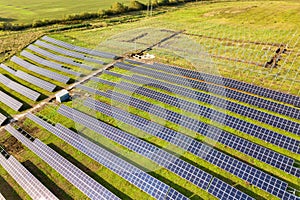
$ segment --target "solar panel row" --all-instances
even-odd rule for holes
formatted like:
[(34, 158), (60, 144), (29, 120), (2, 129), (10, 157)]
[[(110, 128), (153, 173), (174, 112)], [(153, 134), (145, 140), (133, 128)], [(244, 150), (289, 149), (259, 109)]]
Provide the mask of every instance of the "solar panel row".
[[(149, 121), (134, 115), (128, 113), (122, 110), (101, 102), (88, 99), (85, 103), (85, 105), (106, 115), (112, 117), (119, 120), (124, 123), (128, 124), (146, 132), (147, 133), (156, 136), (192, 153), (197, 156), (219, 167), (264, 190), (276, 196), (282, 197), (283, 194), (287, 187), (287, 183), (273, 177), (251, 166), (214, 149), (210, 146), (204, 144), (196, 140), (167, 128), (162, 127), (156, 123), (150, 123)], [(144, 155), (144, 156), (148, 156), (148, 152)], [(131, 139), (128, 141), (132, 141)]]
[(145, 65), (148, 67), (168, 72), (170, 72), (174, 75), (174, 71), (177, 75), (179, 75), (196, 79), (203, 81), (219, 84), (220, 83), (225, 86), (228, 87), (243, 91), (254, 94), (264, 97), (272, 99), (286, 103), (294, 105), (299, 107), (300, 105), (300, 98), (296, 96), (265, 88), (251, 84), (231, 79), (218, 76), (205, 73), (201, 72), (193, 71), (185, 69), (178, 67), (166, 65), (158, 63), (154, 63), (153, 65)]
[(119, 62), (114, 65), (118, 67), (123, 69), (130, 70), (133, 72), (138, 73), (167, 81), (176, 84), (194, 88), (195, 89), (201, 90), (212, 93), (229, 98), (233, 99), (258, 107), (277, 113), (285, 115), (293, 118), (300, 119), (300, 113), (298, 109), (274, 102), (250, 95), (245, 93), (241, 93), (235, 90), (229, 88), (225, 88), (217, 85), (196, 81), (197, 80), (188, 79), (170, 74), (168, 74), (161, 72), (151, 70), (146, 68), (140, 67), (135, 66)]
[[(232, 135), (224, 131), (221, 132), (218, 128), (210, 126), (201, 122), (188, 117), (183, 117), (178, 114), (163, 108), (135, 98), (134, 97), (115, 92), (104, 93), (94, 89), (81, 85), (77, 87), (87, 91), (116, 100), (129, 105), (128, 99), (131, 99), (130, 105), (139, 109), (149, 112), (166, 120), (179, 124), (179, 120), (181, 125), (187, 128), (204, 135), (240, 151), (274, 166), (290, 173), (294, 175), (299, 175), (299, 171), (297, 172), (296, 168), (292, 167), (294, 161), (291, 159), (274, 152), (270, 150), (257, 145), (234, 135)], [(104, 84), (108, 84), (112, 82), (102, 80)]]
[(0, 114), (0, 127), (7, 119), (7, 117), (1, 113)]
[(12, 156), (8, 156), (2, 149), (2, 151), (0, 155), (0, 164), (10, 175), (24, 190), (32, 199), (37, 200), (42, 199), (49, 200), (53, 200), (58, 199), (37, 179), (20, 163)]
[(217, 198), (222, 200), (235, 199), (242, 199), (247, 200), (254, 199), (252, 198), (231, 186), (220, 180), (216, 178), (214, 178), (209, 187), (208, 192), (212, 194), (217, 197)]
[(89, 70), (93, 70), (93, 67), (87, 66), (81, 63), (76, 62), (73, 60), (69, 58), (57, 55), (49, 52), (38, 47), (33, 45), (29, 45), (27, 48), (34, 52), (46, 57), (54, 60), (57, 61), (68, 64), (79, 67), (85, 69)]
[(28, 88), (16, 82), (11, 80), (2, 74), (0, 74), (0, 83), (1, 83), (12, 90), (13, 90), (26, 97), (34, 101), (35, 101), (40, 97), (40, 93), (39, 93)]
[(80, 53), (70, 51), (66, 49), (61, 48), (39, 40), (34, 43), (34, 44), (48, 49), (64, 55), (69, 56), (74, 58), (83, 59), (81, 60), (92, 62), (103, 65), (106, 63), (102, 61), (92, 58)]
[(74, 165), (53, 150), (49, 147), (40, 141), (41, 140), (35, 139), (33, 142), (19, 132), (10, 125), (5, 127), (7, 131), (11, 133), (15, 138), (21, 142), (28, 148), (43, 160), (47, 163), (60, 174), (64, 177), (72, 184), (76, 187), (91, 199), (97, 200), (101, 199), (105, 200), (110, 199), (119, 199), (113, 194), (93, 179), (87, 175)]
[(20, 55), (25, 57), (40, 64), (48, 67), (54, 69), (70, 74), (78, 77), (82, 75), (81, 74), (63, 66), (55, 62), (49, 61), (31, 53), (25, 50), (23, 51), (22, 51)]
[[(114, 87), (130, 91), (147, 97), (179, 108), (204, 117), (225, 125), (242, 132), (273, 144), (296, 153), (300, 152), (300, 141), (297, 140), (278, 133), (256, 125), (239, 119), (235, 117), (228, 115), (216, 110), (202, 106), (198, 104), (181, 99), (159, 92), (155, 91), (125, 82), (122, 82)], [(194, 120), (195, 124), (197, 124), (197, 120)], [(122, 77), (125, 78), (125, 76)]]
[[(36, 116), (29, 114), (28, 117), (35, 122), (62, 139), (81, 151), (85, 154), (101, 164), (105, 166), (131, 183), (144, 191), (153, 197), (157, 199), (164, 199), (171, 187), (167, 185), (152, 177), (143, 171), (137, 168), (125, 161), (121, 159), (85, 138), (77, 134), (63, 126), (57, 123), (55, 127)], [(188, 199), (175, 190), (174, 193), (180, 199)], [(69, 111), (64, 110), (66, 115)], [(74, 117), (76, 118), (79, 116), (75, 115)]]
[(66, 76), (59, 74), (43, 68), (39, 67), (28, 62), (16, 56), (13, 56), (11, 59), (11, 61), (31, 71), (41, 75), (57, 81), (65, 84), (69, 82), (70, 78)]
[(16, 111), (19, 111), (23, 105), (22, 103), (16, 100), (5, 93), (1, 91), (0, 92), (0, 102), (1, 102), (6, 105), (12, 109)]
[(53, 92), (55, 90), (56, 86), (56, 85), (53, 84), (36, 77), (26, 73), (20, 70), (15, 71), (8, 67), (2, 64), (1, 63), (1, 68), (5, 70), (9, 73), (19, 78), (40, 88), (46, 90), (50, 92)]
[[(300, 135), (300, 124), (287, 119), (266, 113), (237, 103), (204, 93), (193, 90), (188, 88), (175, 85), (155, 79), (137, 75), (133, 75), (131, 78), (124, 76), (125, 79), (131, 80), (135, 82), (148, 85), (157, 88), (165, 90), (169, 90), (173, 93), (191, 98), (206, 103), (225, 109), (250, 118), (270, 125), (290, 132), (295, 134)], [(114, 73), (106, 70), (104, 70), (103, 73), (109, 74), (120, 77), (123, 77), (123, 75)]]
[(102, 135), (139, 154), (151, 160), (161, 166), (167, 169), (181, 177), (189, 181), (199, 187), (203, 189), (207, 189), (210, 181), (212, 177), (211, 175), (188, 163), (169, 153), (164, 150), (159, 148), (136, 137), (98, 120), (74, 109), (66, 107), (61, 107), (58, 112), (71, 119)]
[(95, 56), (99, 56), (100, 57), (113, 59), (117, 58), (117, 56), (113, 54), (105, 52), (102, 52), (95, 50), (90, 49), (77, 46), (71, 44), (58, 40), (55, 39), (47, 36), (43, 36), (42, 39), (48, 42), (50, 42), (57, 45), (65, 48), (68, 49), (75, 51), (84, 53)]
[[(212, 139), (222, 143), (239, 151), (249, 155), (255, 158), (287, 172), (300, 178), (300, 172), (297, 168), (293, 167), (294, 160), (275, 152), (261, 146), (255, 144), (231, 134), (213, 127), (208, 126), (203, 123), (199, 122), (194, 130), (199, 133), (209, 137)], [(107, 97), (113, 99), (131, 106), (137, 108), (155, 115), (166, 120), (170, 120), (170, 117), (173, 113), (167, 110), (157, 106), (141, 100), (115, 92), (111, 92), (110, 94), (101, 92), (85, 86), (79, 84), (78, 88), (80, 88), (98, 95)], [(149, 133), (166, 140), (170, 142), (170, 137), (177, 134), (173, 131), (169, 130), (157, 124), (149, 127), (144, 125), (150, 124), (154, 124), (154, 123), (139, 117), (131, 114), (126, 114), (129, 115), (122, 120), (136, 119), (135, 122), (127, 121), (127, 123), (131, 122), (131, 125), (135, 126)], [(164, 130), (171, 136), (164, 136), (164, 134), (158, 134)], [(91, 106), (95, 109), (95, 102), (90, 102)], [(180, 146), (186, 144), (183, 142), (175, 145)], [(186, 128), (190, 128), (192, 125), (187, 124)], [(142, 123), (139, 127), (137, 122)], [(122, 115), (125, 115), (124, 110)], [(117, 115), (112, 116), (117, 118)], [(178, 140), (172, 140), (174, 142)], [(113, 109), (116, 113), (115, 109)]]

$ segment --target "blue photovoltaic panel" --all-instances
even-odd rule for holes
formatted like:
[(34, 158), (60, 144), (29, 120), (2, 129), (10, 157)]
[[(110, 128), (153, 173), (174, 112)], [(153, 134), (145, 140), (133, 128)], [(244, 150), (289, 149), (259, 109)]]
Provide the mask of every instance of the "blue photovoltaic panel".
[(78, 72), (74, 71), (69, 68), (62, 66), (62, 65), (55, 62), (49, 61), (42, 58), (25, 50), (23, 51), (22, 51), (20, 55), (25, 57), (29, 59), (47, 67), (61, 71), (78, 77), (82, 75)]
[(20, 109), (23, 105), (22, 103), (16, 100), (0, 90), (0, 102), (1, 102), (6, 105), (12, 109), (16, 111), (19, 111)]
[(91, 199), (95, 200), (104, 199), (102, 200), (113, 199), (120, 199), (112, 193), (82, 171), (70, 162), (57, 153), (39, 140), (35, 138), (33, 142), (16, 130), (10, 125), (5, 127), (7, 131), (11, 133), (15, 138), (21, 142), (28, 148), (43, 160), (47, 163), (60, 174), (64, 177), (72, 184)]
[(94, 68), (75, 61), (69, 58), (62, 56), (57, 55), (33, 45), (29, 45), (27, 48), (34, 52), (46, 57), (54, 60), (57, 61), (68, 64), (82, 68), (89, 70), (93, 70)]
[(57, 81), (65, 84), (69, 82), (70, 78), (66, 76), (56, 73), (51, 71), (34, 65), (26, 61), (21, 59), (21, 58), (14, 56), (11, 59), (11, 61), (31, 71), (41, 75)]
[[(204, 159), (249, 182), (267, 191), (272, 194), (279, 196), (279, 197), (286, 188), (287, 184), (244, 163), (228, 156), (196, 140), (167, 128), (165, 128), (156, 123), (152, 123), (142, 118), (126, 112), (122, 110), (104, 103), (90, 99), (85, 102), (85, 105), (106, 115), (112, 117), (146, 132), (152, 135), (156, 136), (190, 152)], [(238, 169), (238, 167), (243, 167), (247, 170), (240, 172)], [(276, 183), (280, 189), (276, 191), (276, 189), (272, 183)], [(260, 180), (259, 176), (262, 172), (265, 176)], [(253, 177), (257, 177), (257, 180), (254, 180)], [(225, 161), (228, 163), (221, 163)], [(263, 178), (268, 177), (265, 179)]]
[(13, 90), (26, 97), (34, 101), (38, 101), (36, 100), (40, 97), (40, 93), (39, 93), (28, 88), (16, 82), (11, 80), (2, 74), (0, 74), (0, 83), (1, 83), (12, 90)]
[(53, 38), (46, 36), (45, 36), (41, 38), (46, 41), (71, 50), (84, 53), (95, 56), (99, 56), (100, 57), (113, 59), (117, 58), (117, 56), (113, 54), (105, 52), (101, 52), (97, 50), (94, 50), (86, 48), (73, 45), (59, 40), (57, 40)]
[[(227, 87), (232, 88), (250, 93), (258, 95), (264, 97), (269, 98), (286, 103), (294, 105), (300, 107), (300, 97), (265, 88), (251, 84), (231, 79), (222, 77), (201, 72), (193, 71), (174, 66), (171, 66), (158, 63), (154, 63), (153, 65), (144, 65), (147, 67), (160, 70), (174, 74), (200, 80), (217, 84), (221, 84)], [(135, 63), (138, 64), (143, 65), (143, 63)], [(126, 60), (129, 61), (130, 63), (130, 60)]]
[[(293, 166), (294, 160), (268, 149), (251, 142), (242, 138), (240, 138), (230, 133), (209, 125), (188, 117), (183, 117), (178, 114), (172, 112), (163, 108), (138, 99), (136, 98), (115, 92), (106, 93), (87, 87), (83, 85), (79, 85), (76, 87), (98, 95), (113, 99), (137, 108), (150, 113), (164, 119), (178, 124), (178, 121), (181, 121), (180, 125), (201, 134), (232, 148), (244, 153), (278, 168), (287, 172), (295, 176), (299, 177), (299, 171)], [(103, 80), (103, 84), (111, 84), (111, 82)], [(97, 81), (102, 81), (102, 79), (98, 79)]]
[[(195, 121), (196, 125), (194, 130), (199, 133), (206, 135), (211, 138), (226, 145), (251, 156), (298, 177), (300, 177), (297, 168), (293, 167), (294, 160), (268, 149), (250, 142), (244, 139), (238, 137), (229, 133), (210, 126), (200, 122)], [(115, 111), (114, 112), (113, 117), (134, 126), (142, 130), (161, 138), (170, 142), (176, 142), (174, 144), (183, 148), (187, 147), (184, 142), (179, 141), (176, 139), (170, 140), (176, 135), (177, 135), (175, 131), (167, 129), (160, 125), (129, 113), (126, 114), (126, 112), (116, 108), (107, 108), (106, 114), (109, 115), (111, 110)], [(138, 99), (120, 94), (115, 93), (111, 93), (111, 95), (94, 90), (94, 89), (80, 85), (77, 87), (102, 96), (104, 96), (121, 102), (131, 106), (137, 108), (155, 115), (166, 120), (169, 120), (168, 116), (171, 116), (173, 113), (167, 110)], [(85, 102), (86, 106), (105, 112), (104, 108), (108, 106), (108, 105), (89, 99)], [(191, 128), (193, 124), (184, 123), (186, 128)], [(183, 141), (189, 141), (186, 136), (182, 136), (179, 138), (187, 138)], [(170, 136), (163, 136), (167, 133), (163, 133), (164, 129), (168, 134)], [(193, 122), (193, 120), (186, 118), (190, 121), (185, 122)], [(219, 135), (215, 138), (217, 132)], [(206, 133), (204, 132), (209, 132), (212, 134)], [(201, 129), (197, 128), (201, 126)], [(120, 114), (121, 116), (117, 115)], [(132, 121), (130, 120), (135, 119)]]
[[(57, 123), (55, 127), (34, 115), (28, 114), (27, 116), (32, 120), (49, 131), (62, 139), (81, 151), (85, 154), (101, 164), (105, 166), (131, 183), (144, 191), (153, 197), (157, 199), (165, 199), (165, 196), (169, 194), (170, 186), (167, 185), (152, 177), (143, 171), (137, 168), (107, 151), (85, 138), (77, 134), (63, 126)], [(180, 193), (175, 190), (174, 193), (179, 199), (188, 199)]]
[(36, 199), (55, 200), (59, 200), (37, 179), (19, 162), (12, 156), (7, 154), (4, 150), (1, 151), (2, 148), (0, 146), (0, 166), (2, 166), (8, 173), (24, 190), (32, 199)]
[(123, 77), (125, 79), (130, 80), (137, 83), (146, 84), (150, 86), (165, 90), (171, 90), (171, 92), (177, 94), (191, 98), (206, 103), (211, 104), (230, 111), (253, 119), (270, 125), (290, 132), (295, 134), (300, 135), (300, 124), (284, 118), (269, 114), (265, 112), (248, 107), (237, 103), (204, 93), (193, 90), (188, 88), (175, 85), (155, 79), (137, 75), (133, 75), (132, 77), (125, 76), (108, 71), (104, 69), (104, 73), (112, 75), (119, 77)]
[(170, 74), (160, 72), (151, 70), (146, 68), (138, 67), (131, 65), (118, 62), (114, 66), (124, 69), (131, 70), (131, 71), (167, 81), (176, 84), (194, 88), (195, 89), (201, 90), (219, 95), (240, 101), (254, 106), (258, 107), (294, 118), (300, 119), (300, 114), (299, 109), (294, 108), (281, 104), (250, 95), (245, 93), (241, 93), (235, 90), (229, 88), (225, 88), (218, 85), (211, 84), (181, 77)]
[(208, 108), (192, 102), (181, 99), (159, 92), (145, 88), (125, 82), (121, 82), (120, 84), (115, 85), (115, 87), (133, 92), (147, 97), (179, 108), (196, 114), (215, 121), (255, 137), (296, 153), (300, 153), (300, 141), (275, 132), (251, 123), (244, 121), (232, 116), (223, 113), (214, 109)]
[(15, 71), (8, 67), (2, 64), (1, 63), (1, 68), (5, 70), (9, 73), (17, 77), (38, 87), (48, 91), (53, 92), (55, 90), (56, 86), (56, 85), (53, 84), (36, 77), (19, 70)]
[(208, 192), (215, 196), (216, 197), (221, 200), (238, 199), (249, 200), (253, 200), (255, 199), (251, 197), (231, 186), (220, 180), (216, 178), (214, 178), (209, 187)]
[(212, 177), (211, 175), (188, 163), (165, 151), (136, 137), (107, 124), (87, 115), (83, 113), (65, 106), (61, 106), (58, 112), (71, 119), (108, 138), (126, 147), (131, 150), (136, 152), (146, 157), (161, 166), (189, 181), (203, 189), (207, 189), (209, 183)]
[(75, 52), (70, 51), (66, 49), (63, 49), (59, 47), (52, 45), (48, 43), (43, 42), (39, 40), (34, 43), (34, 44), (48, 49), (64, 55), (66, 55), (75, 58), (81, 59), (87, 61), (92, 62), (103, 65), (105, 64), (105, 62), (89, 57), (88, 57), (83, 54)]
[(297, 196), (289, 193), (287, 192), (285, 192), (283, 198), (282, 196), (282, 200), (300, 200), (300, 197)]

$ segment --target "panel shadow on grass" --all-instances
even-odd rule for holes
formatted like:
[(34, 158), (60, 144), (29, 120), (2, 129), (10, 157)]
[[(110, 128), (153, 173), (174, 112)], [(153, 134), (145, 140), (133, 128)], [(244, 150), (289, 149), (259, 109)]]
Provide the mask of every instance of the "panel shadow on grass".
[(108, 189), (122, 199), (132, 199), (124, 193), (119, 190), (105, 180), (87, 167), (82, 164), (69, 154), (64, 151), (53, 143), (50, 143), (48, 146), (55, 151), (65, 158), (81, 170), (87, 174), (103, 186)]
[(13, 18), (0, 17), (0, 22), (13, 22), (17, 20)]
[(2, 176), (0, 176), (0, 183), (1, 187), (0, 188), (0, 192), (4, 197), (7, 200), (22, 200), (22, 199), (13, 188), (10, 184), (6, 182)]
[(51, 191), (54, 195), (60, 199), (72, 200), (71, 199), (73, 198), (70, 196), (63, 190), (59, 187), (58, 188), (57, 184), (50, 179), (49, 180), (48, 176), (32, 163), (32, 162), (28, 160), (22, 163), (28, 171), (32, 173), (41, 183)]

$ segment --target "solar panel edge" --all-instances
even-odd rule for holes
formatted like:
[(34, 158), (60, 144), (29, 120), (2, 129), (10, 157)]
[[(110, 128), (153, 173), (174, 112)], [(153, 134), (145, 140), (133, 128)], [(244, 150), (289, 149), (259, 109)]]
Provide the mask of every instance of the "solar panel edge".
[[(274, 97), (287, 96), (286, 99), (293, 99), (293, 101), (287, 101), (289, 100), (283, 101), (279, 99), (281, 98), (279, 98), (273, 99), (286, 103), (291, 104), (295, 106), (300, 106), (300, 97), (299, 97), (295, 95), (285, 93), (278, 91), (273, 90), (252, 84), (241, 81), (235, 80), (236, 79), (227, 78), (210, 74), (195, 71), (182, 68), (177, 66), (173, 66), (160, 63), (153, 63), (159, 66), (169, 67), (181, 70), (181, 69), (190, 71), (192, 74), (192, 72), (197, 73), (202, 75), (200, 76), (210, 76), (218, 79), (222, 79), (227, 82), (227, 81), (232, 82), (236, 82), (241, 84), (245, 86), (243, 88), (247, 87), (246, 86), (253, 89), (255, 87), (260, 89), (263, 90), (267, 91), (272, 94), (272, 93), (275, 95), (271, 95)], [(261, 95), (260, 92), (256, 92), (258, 93), (252, 93), (258, 95), (265, 97), (267, 97), (268, 96)], [(249, 92), (249, 89), (248, 91), (244, 90), (241, 91)], [(238, 89), (237, 87), (233, 87), (234, 89)], [(251, 91), (253, 91), (252, 89)]]

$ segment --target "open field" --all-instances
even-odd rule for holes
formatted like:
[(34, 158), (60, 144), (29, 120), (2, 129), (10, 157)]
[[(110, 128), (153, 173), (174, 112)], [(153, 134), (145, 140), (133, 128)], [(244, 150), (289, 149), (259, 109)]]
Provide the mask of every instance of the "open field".
[[(108, 9), (114, 2), (129, 3), (129, 0), (114, 1), (106, 0), (100, 0), (102, 1), (94, 0), (80, 1), (78, 0), (74, 1), (70, 0), (62, 1), (57, 0), (53, 1), (47, 0), (43, 1), (31, 0), (25, 4), (17, 0), (9, 1), (4, 0), (0, 0), (0, 22), (25, 23), (30, 23), (35, 20), (48, 19), (59, 19), (64, 17), (70, 14), (75, 14), (85, 12), (97, 12), (104, 9)], [(147, 1), (143, 0), (141, 2), (145, 3)]]
[[(113, 111), (119, 110), (139, 117), (182, 135), (191, 137), (198, 143), (211, 145), (213, 149), (276, 178), (288, 184), (288, 191), (295, 189), (298, 198), (300, 194), (300, 178), (267, 162), (268, 154), (257, 157), (251, 155), (252, 149), (247, 152), (237, 148), (205, 134), (201, 127), (213, 127), (236, 138), (242, 139), (279, 155), (283, 155), (294, 161), (291, 167), (300, 170), (299, 146), (296, 152), (288, 148), (294, 144), (284, 146), (284, 138), (276, 145), (271, 134), (278, 134), (294, 141), (300, 141), (299, 130), (288, 131), (282, 128), (288, 126), (280, 121), (281, 127), (276, 127), (278, 122), (271, 123), (252, 116), (248, 116), (226, 106), (231, 103), (259, 112), (263, 115), (275, 116), (299, 126), (300, 116), (293, 117), (265, 108), (260, 104), (248, 103), (212, 90), (200, 90), (191, 85), (178, 84), (163, 78), (137, 72), (120, 67), (115, 62), (130, 64), (121, 58), (107, 58), (60, 47), (41, 37), (45, 35), (74, 45), (128, 57), (131, 53), (143, 51), (155, 55), (155, 59), (145, 62), (149, 64), (155, 62), (163, 63), (234, 79), (295, 95), (300, 95), (300, 43), (300, 1), (232, 1), (230, 2), (200, 2), (158, 9), (156, 16), (146, 18), (144, 12), (104, 19), (97, 19), (85, 21), (92, 26), (88, 29), (61, 31), (49, 34), (48, 29), (64, 27), (60, 25), (14, 33), (0, 32), (0, 38), (6, 41), (0, 45), (0, 50), (10, 48), (3, 55), (4, 64), (15, 70), (21, 70), (31, 75), (56, 85), (57, 89), (51, 92), (9, 73), (0, 67), (0, 73), (13, 80), (41, 94), (38, 100), (34, 101), (13, 90), (6, 84), (0, 83), (0, 90), (23, 103), (22, 110), (16, 111), (0, 102), (0, 112), (10, 118), (18, 117), (19, 121), (11, 123), (15, 128), (20, 127), (61, 155), (121, 199), (154, 199), (150, 195), (77, 149), (31, 120), (20, 114), (26, 114), (29, 109), (34, 108), (33, 113), (53, 125), (59, 123), (133, 165), (145, 171), (152, 176), (170, 186), (190, 199), (219, 199), (189, 181), (163, 166), (149, 155), (154, 152), (138, 152), (126, 144), (132, 143), (131, 139), (122, 144), (109, 137), (113, 132), (105, 135), (70, 119), (59, 113), (59, 106), (64, 105), (76, 109), (113, 127), (174, 155), (185, 161), (191, 166), (198, 168), (255, 199), (264, 200), (276, 200), (280, 199), (255, 184), (235, 175), (229, 170), (214, 164), (205, 157), (198, 156), (179, 145), (175, 145), (176, 141), (186, 142), (180, 136), (169, 141), (161, 136), (151, 133), (151, 128), (141, 129), (127, 123), (132, 119), (128, 115), (110, 116), (96, 109), (95, 105), (89, 107), (83, 104), (86, 99), (90, 98), (106, 104)], [(12, 155), (56, 196), (60, 199), (88, 199), (88, 197), (44, 161), (23, 145), (2, 128), (0, 132), (0, 145)], [(14, 1), (7, 3), (0, 0), (0, 7), (6, 8), (0, 11), (0, 16), (9, 21), (15, 15), (11, 22), (29, 23), (38, 16), (42, 18), (58, 18), (67, 14), (80, 13), (84, 10), (94, 12), (112, 5), (111, 1), (98, 2), (91, 0), (76, 4), (72, 1), (60, 1), (55, 4), (49, 1), (37, 2), (31, 0), (36, 6), (22, 5)], [(31, 199), (28, 195), (0, 165), (0, 192), (8, 199)], [(24, 67), (8, 59), (12, 54), (52, 73), (66, 76), (71, 79), (68, 83), (59, 82)], [(186, 96), (162, 86), (141, 83), (129, 78), (136, 75), (146, 79), (150, 78), (177, 86), (182, 86), (182, 90), (195, 92), (200, 97)], [(300, 114), (299, 107), (270, 98), (241, 90), (233, 89), (241, 94), (247, 94), (249, 99), (258, 97), (257, 101), (264, 100)], [(70, 101), (60, 104), (47, 98), (52, 97), (62, 88), (69, 88), (71, 94), (74, 98)], [(80, 84), (98, 90), (98, 95), (72, 86), (78, 81), (97, 71), (93, 77), (109, 82), (103, 83), (88, 79)], [(232, 117), (241, 121), (240, 127), (233, 127), (237, 120), (225, 124), (212, 115), (208, 118), (205, 114), (206, 109), (223, 116)], [(242, 122), (252, 123), (249, 127), (250, 133), (258, 131), (254, 126), (270, 131), (269, 138), (260, 138), (260, 134), (255, 136), (239, 128), (244, 126)], [(62, 67), (52, 68), (22, 55), (24, 50)], [(282, 53), (278, 66), (268, 67), (263, 66), (276, 54), (277, 48), (286, 48), (288, 53)], [(108, 84), (122, 83), (147, 90), (149, 95), (138, 90), (133, 91)], [(112, 91), (129, 98), (129, 103), (100, 94), (111, 94)], [(49, 49), (36, 43), (36, 39), (65, 51), (63, 52)], [(37, 47), (56, 56), (51, 58), (34, 50), (30, 47)], [(145, 105), (152, 105), (145, 110), (133, 103), (134, 99), (143, 101)], [(206, 82), (178, 74), (176, 80), (183, 78), (189, 81)], [(218, 103), (203, 100), (205, 95), (219, 99)], [(82, 73), (80, 77), (69, 74), (61, 68)], [(71, 60), (73, 64), (56, 60), (58, 56)], [(174, 113), (183, 117), (174, 119), (164, 113)], [(88, 60), (87, 57), (106, 62), (101, 64)], [(95, 68), (91, 70), (80, 68), (79, 64)], [(193, 129), (189, 121), (197, 121), (197, 127)], [(159, 115), (155, 107), (162, 109), (163, 114)], [(211, 83), (223, 89), (222, 83)], [(163, 73), (163, 70), (151, 69), (156, 73)], [(190, 110), (187, 105), (198, 105)], [(137, 69), (140, 64), (133, 64)], [(164, 102), (164, 95), (169, 97)], [(150, 68), (143, 66), (144, 71)], [(183, 103), (182, 107), (176, 101)]]

